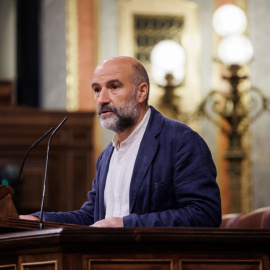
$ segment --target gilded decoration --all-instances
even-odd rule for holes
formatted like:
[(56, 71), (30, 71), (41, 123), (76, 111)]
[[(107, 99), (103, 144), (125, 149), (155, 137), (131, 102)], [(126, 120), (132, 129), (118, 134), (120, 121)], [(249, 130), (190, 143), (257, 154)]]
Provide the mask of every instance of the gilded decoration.
[(66, 3), (66, 88), (67, 86), (66, 95), (66, 107), (68, 111), (74, 111), (78, 110), (79, 104), (79, 92), (78, 57), (78, 23), (77, 0), (67, 0)]

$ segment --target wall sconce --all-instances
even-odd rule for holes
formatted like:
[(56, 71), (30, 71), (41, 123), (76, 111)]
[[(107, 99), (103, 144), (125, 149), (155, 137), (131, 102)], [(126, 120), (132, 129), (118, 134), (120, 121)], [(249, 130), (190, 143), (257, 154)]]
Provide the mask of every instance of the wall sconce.
[[(222, 64), (226, 69), (226, 76), (222, 77), (228, 82), (229, 86), (228, 92), (223, 92), (219, 90), (213, 90), (202, 100), (197, 109), (190, 113), (182, 113), (178, 103), (173, 105), (175, 113), (179, 115), (177, 118), (189, 123), (202, 116), (207, 118), (219, 127), (228, 138), (229, 144), (224, 158), (228, 161), (228, 174), (230, 178), (230, 212), (235, 213), (242, 212), (241, 197), (241, 186), (242, 162), (246, 156), (246, 150), (242, 145), (243, 137), (249, 128), (250, 123), (255, 120), (265, 111), (270, 109), (270, 100), (257, 88), (245, 83), (248, 79), (247, 74), (242, 75), (244, 69), (243, 67), (250, 62), (253, 56), (253, 47), (248, 37), (244, 35), (247, 25), (247, 20), (243, 11), (237, 6), (231, 4), (227, 4), (218, 8), (215, 12), (213, 18), (213, 27), (221, 38), (218, 48), (218, 62)], [(175, 53), (168, 47), (160, 51), (158, 45), (153, 50), (151, 57), (153, 72), (153, 78), (161, 86), (163, 86), (165, 92), (164, 97), (169, 96), (169, 99), (164, 99), (170, 107), (175, 97), (173, 94), (174, 89), (182, 83), (184, 78), (185, 62), (185, 55), (183, 49), (179, 49), (179, 54)], [(173, 69), (165, 68), (169, 65), (160, 63), (164, 68), (163, 73), (159, 73), (158, 77), (163, 79), (159, 83), (154, 74), (158, 62), (161, 55), (163, 59), (174, 61), (173, 68), (181, 70), (182, 80), (176, 80), (176, 73)], [(167, 57), (168, 52), (175, 55)], [(176, 63), (180, 64), (177, 67)]]
[(164, 40), (156, 44), (151, 52), (151, 61), (152, 75), (153, 79), (158, 86), (164, 88), (164, 93), (162, 99), (162, 103), (169, 107), (175, 116), (179, 115), (179, 97), (175, 93), (175, 89), (181, 85), (184, 81), (185, 73), (186, 54), (182, 46), (178, 43), (174, 41), (170, 40)]

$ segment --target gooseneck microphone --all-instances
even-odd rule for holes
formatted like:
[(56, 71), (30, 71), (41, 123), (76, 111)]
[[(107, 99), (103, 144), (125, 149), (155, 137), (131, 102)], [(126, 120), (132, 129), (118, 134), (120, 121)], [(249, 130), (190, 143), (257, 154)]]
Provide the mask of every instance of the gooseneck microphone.
[(65, 122), (68, 118), (66, 116), (62, 121), (55, 129), (51, 135), (48, 141), (47, 148), (47, 152), (45, 168), (44, 178), (43, 191), (41, 204), (40, 215), (40, 220), (39, 229), (43, 229), (43, 217), (44, 203), (46, 187), (47, 177), (48, 164), (49, 156), (50, 144), (52, 139), (55, 134)]
[(50, 129), (40, 138), (29, 148), (24, 157), (21, 165), (17, 180), (15, 184), (14, 190), (13, 201), (14, 199), (14, 198), (16, 194), (17, 188), (20, 181), (21, 174), (26, 160), (28, 156), (28, 155), (33, 148), (35, 148), (47, 135), (54, 129), (53, 127)]

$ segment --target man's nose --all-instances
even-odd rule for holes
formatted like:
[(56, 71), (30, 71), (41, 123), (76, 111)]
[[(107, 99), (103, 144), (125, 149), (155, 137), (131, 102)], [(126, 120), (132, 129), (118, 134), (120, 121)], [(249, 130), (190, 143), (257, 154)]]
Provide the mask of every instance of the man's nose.
[(103, 89), (102, 89), (99, 94), (98, 99), (99, 100), (97, 100), (99, 104), (109, 103), (110, 101), (110, 97), (108, 91), (109, 90)]

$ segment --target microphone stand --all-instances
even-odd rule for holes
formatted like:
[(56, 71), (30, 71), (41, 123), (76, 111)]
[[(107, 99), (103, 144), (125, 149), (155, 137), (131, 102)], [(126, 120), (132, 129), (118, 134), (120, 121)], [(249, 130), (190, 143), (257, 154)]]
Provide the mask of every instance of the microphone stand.
[(62, 121), (55, 129), (51, 135), (48, 141), (47, 148), (46, 162), (45, 166), (44, 181), (43, 190), (41, 206), (40, 213), (40, 221), (39, 228), (40, 230), (44, 228), (43, 221), (43, 215), (44, 203), (46, 187), (47, 177), (48, 164), (49, 156), (50, 144), (52, 139), (55, 134), (65, 122), (68, 118), (66, 116)]
[(17, 180), (15, 184), (14, 191), (13, 200), (14, 202), (14, 197), (15, 197), (18, 185), (20, 181), (21, 174), (26, 160), (28, 156), (28, 155), (32, 149), (38, 145), (54, 128), (53, 127), (51, 128), (40, 138), (29, 148), (24, 157), (21, 165)]

